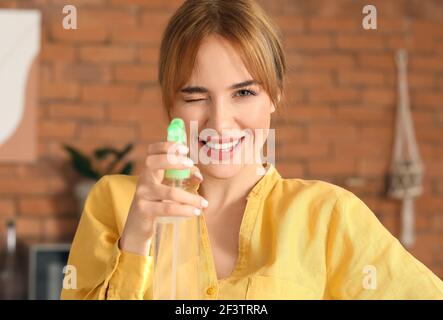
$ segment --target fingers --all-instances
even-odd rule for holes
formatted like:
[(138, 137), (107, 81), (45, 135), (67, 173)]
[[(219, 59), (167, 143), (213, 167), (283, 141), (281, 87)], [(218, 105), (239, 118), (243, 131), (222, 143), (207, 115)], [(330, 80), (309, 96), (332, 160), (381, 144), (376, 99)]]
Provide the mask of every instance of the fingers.
[(193, 194), (185, 190), (178, 188), (171, 187), (166, 185), (158, 185), (155, 189), (150, 191), (149, 194), (145, 194), (147, 199), (149, 196), (149, 200), (154, 201), (164, 200), (171, 201), (193, 206), (199, 208), (206, 208), (208, 205), (208, 201), (199, 195)]
[(190, 181), (193, 185), (201, 183), (203, 181), (203, 177), (198, 168), (199, 167), (193, 166), (191, 169), (191, 174)]
[(191, 169), (191, 175), (195, 177), (200, 180), (203, 180), (203, 176), (202, 176), (200, 171), (198, 167), (194, 166)]
[(185, 155), (189, 152), (189, 148), (187, 146), (180, 143), (172, 142), (158, 142), (156, 143), (150, 144), (148, 147), (148, 154), (150, 155), (159, 154), (163, 154), (167, 153), (174, 154), (178, 153), (179, 154)]
[(150, 155), (146, 157), (145, 166), (151, 171), (161, 170), (166, 169), (190, 169), (194, 165), (193, 160), (185, 156), (169, 154), (153, 154), (155, 155)]
[(201, 209), (190, 205), (181, 204), (164, 200), (160, 202), (152, 202), (151, 207), (152, 212), (157, 216), (197, 216), (201, 214)]

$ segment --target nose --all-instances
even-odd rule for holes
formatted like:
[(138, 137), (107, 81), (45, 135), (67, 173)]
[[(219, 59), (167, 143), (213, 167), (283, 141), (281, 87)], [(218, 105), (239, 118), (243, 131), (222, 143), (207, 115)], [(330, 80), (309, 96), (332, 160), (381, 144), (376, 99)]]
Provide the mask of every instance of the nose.
[(209, 112), (208, 118), (207, 127), (214, 129), (221, 136), (223, 130), (233, 129), (237, 127), (236, 124), (236, 120), (235, 113), (233, 109), (229, 104), (229, 103), (225, 101), (221, 98), (214, 99), (210, 107)]

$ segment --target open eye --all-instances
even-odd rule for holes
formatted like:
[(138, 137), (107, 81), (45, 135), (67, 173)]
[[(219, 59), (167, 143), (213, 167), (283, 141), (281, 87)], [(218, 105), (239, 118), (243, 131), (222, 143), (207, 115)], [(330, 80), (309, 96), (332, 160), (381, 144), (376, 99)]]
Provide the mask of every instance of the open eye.
[(236, 96), (244, 97), (249, 96), (255, 96), (257, 93), (254, 91), (250, 89), (241, 89), (236, 92)]

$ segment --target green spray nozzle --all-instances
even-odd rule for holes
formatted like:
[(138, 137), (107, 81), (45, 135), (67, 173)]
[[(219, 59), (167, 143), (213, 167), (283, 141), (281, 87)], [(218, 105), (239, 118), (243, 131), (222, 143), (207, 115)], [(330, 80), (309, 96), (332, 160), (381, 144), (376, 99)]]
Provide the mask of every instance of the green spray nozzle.
[[(186, 130), (184, 122), (181, 118), (174, 118), (170, 123), (167, 129), (167, 141), (181, 143), (185, 145), (187, 144)], [(165, 172), (165, 177), (169, 179), (179, 180), (188, 179), (190, 176), (190, 169), (166, 169)]]

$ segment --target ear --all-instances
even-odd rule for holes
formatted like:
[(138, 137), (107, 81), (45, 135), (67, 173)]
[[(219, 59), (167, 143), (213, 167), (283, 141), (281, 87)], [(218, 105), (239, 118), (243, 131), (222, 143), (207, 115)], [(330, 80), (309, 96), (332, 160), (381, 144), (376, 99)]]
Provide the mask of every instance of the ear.
[(271, 103), (271, 113), (270, 111), (271, 114), (275, 112), (276, 109), (274, 103)]
[[(275, 109), (275, 105), (271, 100), (271, 114), (275, 112), (276, 108)], [(277, 102), (280, 102), (281, 96), (281, 94), (279, 94), (277, 98)]]

